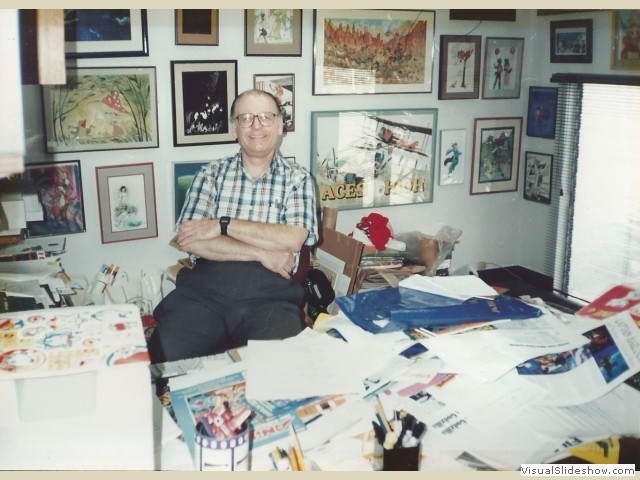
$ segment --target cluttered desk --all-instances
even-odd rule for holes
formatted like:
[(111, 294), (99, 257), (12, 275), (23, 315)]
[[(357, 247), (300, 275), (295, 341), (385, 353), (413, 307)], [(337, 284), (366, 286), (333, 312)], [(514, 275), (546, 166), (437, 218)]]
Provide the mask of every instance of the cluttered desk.
[[(425, 277), (418, 275), (401, 281), (398, 288), (375, 292), (363, 292), (341, 297), (339, 314), (319, 316), (314, 326), (295, 337), (279, 341), (250, 341), (246, 347), (223, 355), (151, 367), (155, 378), (168, 380), (165, 421), (177, 428), (167, 428), (160, 468), (174, 470), (213, 469), (361, 471), (380, 470), (426, 470), (437, 471), (516, 470), (526, 464), (542, 464), (572, 458), (575, 462), (638, 464), (637, 438), (640, 434), (640, 315), (640, 286), (617, 286), (574, 314), (547, 306), (541, 299), (507, 301), (478, 277)], [(235, 465), (224, 437), (203, 442), (202, 425), (222, 405), (230, 418), (248, 409), (253, 413), (244, 427), (250, 432), (244, 463)], [(221, 449), (225, 445), (227, 460), (203, 464), (203, 449)], [(447, 309), (456, 309), (458, 321), (443, 322)], [(412, 425), (413, 435), (407, 436), (408, 425)], [(441, 297), (434, 308), (434, 295)], [(484, 315), (473, 317), (480, 308)]]

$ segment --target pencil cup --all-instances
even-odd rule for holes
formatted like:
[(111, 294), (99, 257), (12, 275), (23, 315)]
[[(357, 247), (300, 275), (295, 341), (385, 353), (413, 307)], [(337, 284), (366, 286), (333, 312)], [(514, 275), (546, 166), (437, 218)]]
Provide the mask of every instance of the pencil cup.
[(196, 425), (195, 446), (195, 451), (196, 469), (203, 471), (249, 471), (249, 429), (245, 423), (242, 432), (232, 437), (221, 439), (210, 436), (205, 432), (201, 424)]
[(382, 460), (382, 471), (419, 471), (420, 449), (420, 444), (416, 445), (418, 446), (388, 449), (383, 449)]

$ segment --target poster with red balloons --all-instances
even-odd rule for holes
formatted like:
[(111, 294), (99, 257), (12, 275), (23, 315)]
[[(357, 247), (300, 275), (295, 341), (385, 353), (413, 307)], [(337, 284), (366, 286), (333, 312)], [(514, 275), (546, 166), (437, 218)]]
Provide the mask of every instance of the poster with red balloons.
[(521, 79), (523, 60), (524, 38), (486, 37), (484, 61), (482, 99), (497, 99), (520, 98)]

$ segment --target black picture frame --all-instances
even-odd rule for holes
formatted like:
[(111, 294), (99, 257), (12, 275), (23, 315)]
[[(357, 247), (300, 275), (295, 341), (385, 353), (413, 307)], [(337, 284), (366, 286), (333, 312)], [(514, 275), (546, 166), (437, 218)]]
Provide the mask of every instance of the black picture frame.
[(171, 69), (173, 125), (173, 142), (175, 147), (199, 145), (232, 143), (236, 141), (231, 128), (229, 113), (232, 104), (237, 94), (238, 85), (237, 74), (237, 60), (229, 60), (179, 61), (170, 61)]
[(576, 20), (550, 21), (550, 63), (592, 63), (593, 23), (593, 19), (580, 19)]
[(530, 86), (529, 92), (526, 136), (551, 139), (555, 139), (555, 134), (557, 111), (558, 88), (554, 87), (546, 87)]
[(553, 173), (553, 155), (539, 152), (525, 151), (525, 169), (524, 174), (523, 199), (539, 203), (547, 204), (551, 204), (551, 197)]
[(99, 58), (149, 56), (147, 13), (146, 9), (64, 9), (64, 28), (65, 54), (66, 58)]

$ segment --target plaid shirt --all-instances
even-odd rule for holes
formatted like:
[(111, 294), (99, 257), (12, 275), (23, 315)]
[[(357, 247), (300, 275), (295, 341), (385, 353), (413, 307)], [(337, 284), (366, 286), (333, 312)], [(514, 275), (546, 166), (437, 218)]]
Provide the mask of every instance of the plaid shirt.
[(217, 160), (202, 167), (193, 179), (176, 226), (187, 220), (206, 218), (218, 218), (222, 216), (257, 222), (292, 225), (305, 228), (310, 232), (304, 244), (310, 247), (318, 242), (318, 231), (314, 182), (309, 172), (301, 166), (283, 157), (276, 153), (267, 172), (258, 179), (254, 181), (245, 173), (240, 153)]

